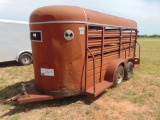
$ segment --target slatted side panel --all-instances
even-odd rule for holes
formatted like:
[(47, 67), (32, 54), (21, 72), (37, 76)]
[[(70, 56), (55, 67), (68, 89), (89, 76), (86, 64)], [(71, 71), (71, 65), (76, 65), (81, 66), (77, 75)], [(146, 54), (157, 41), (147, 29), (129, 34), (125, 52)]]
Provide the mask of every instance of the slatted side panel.
[(126, 49), (127, 53), (128, 51), (127, 57), (134, 57), (134, 52), (136, 44), (136, 31), (134, 30), (129, 29), (125, 29), (123, 30), (122, 31), (122, 37), (121, 35), (122, 40), (121, 38), (122, 43)]
[[(95, 58), (95, 77), (96, 83), (99, 83), (100, 81), (100, 77), (101, 65), (101, 61), (102, 47), (103, 31), (102, 27), (93, 26), (89, 26), (88, 29), (88, 47), (94, 56)], [(87, 72), (87, 87), (89, 87), (93, 86), (93, 81), (94, 77), (93, 72), (94, 67), (93, 66), (93, 59), (92, 55), (88, 52), (88, 62), (87, 67), (88, 65), (87, 69), (88, 67)]]
[[(88, 47), (92, 54), (94, 55), (95, 59), (95, 73), (96, 83), (100, 82), (100, 81), (105, 79), (106, 68), (107, 68), (109, 62), (114, 59), (119, 58), (124, 58), (125, 56), (125, 50), (126, 48), (126, 53), (127, 57), (133, 57), (134, 55), (136, 33), (135, 30), (125, 29), (116, 28), (110, 27), (88, 26)], [(91, 87), (93, 84), (93, 68), (94, 70), (93, 63), (93, 58), (89, 51), (88, 53), (87, 74), (87, 87)], [(122, 43), (125, 48), (125, 49), (121, 46)], [(101, 59), (103, 58), (103, 60)], [(102, 56), (103, 54), (103, 57)]]
[(110, 58), (115, 59), (119, 57), (120, 43), (120, 30), (119, 28), (115, 28), (111, 27), (113, 28), (109, 27), (107, 27), (105, 28), (104, 37), (104, 50), (103, 52), (104, 56), (103, 60), (104, 59), (103, 65), (108, 64), (109, 61), (106, 62), (106, 60), (110, 57), (108, 56), (113, 56)]

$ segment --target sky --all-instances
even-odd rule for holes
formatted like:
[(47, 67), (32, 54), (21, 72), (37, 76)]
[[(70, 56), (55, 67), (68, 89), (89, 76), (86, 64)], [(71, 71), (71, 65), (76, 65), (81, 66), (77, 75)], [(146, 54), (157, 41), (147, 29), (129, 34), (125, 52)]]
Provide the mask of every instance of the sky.
[(139, 34), (142, 35), (146, 34), (147, 35), (159, 34), (160, 36), (160, 0), (0, 0), (0, 19), (5, 19), (23, 21), (29, 21), (29, 17), (32, 11), (39, 7), (51, 5), (71, 5), (78, 6), (89, 9), (101, 12), (108, 14), (116, 15), (117, 16), (126, 18), (131, 19), (136, 21), (138, 25)]

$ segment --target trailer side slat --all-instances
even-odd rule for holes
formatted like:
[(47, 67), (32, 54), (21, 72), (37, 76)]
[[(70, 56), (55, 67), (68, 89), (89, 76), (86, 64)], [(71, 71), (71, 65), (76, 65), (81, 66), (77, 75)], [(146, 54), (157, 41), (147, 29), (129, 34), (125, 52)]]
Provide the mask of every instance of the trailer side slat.
[[(95, 86), (92, 84), (94, 84), (93, 80), (95, 77), (95, 83), (97, 84), (105, 80), (104, 79), (102, 76), (104, 76), (106, 71), (106, 69), (110, 61), (112, 61), (112, 59), (119, 58), (119, 52), (121, 53), (121, 57), (125, 57), (124, 58), (127, 56), (130, 57), (134, 57), (134, 53), (136, 34), (136, 30), (130, 29), (125, 29), (113, 28), (105, 29), (103, 32), (103, 27), (97, 26), (97, 30), (96, 27), (96, 26), (90, 28), (96, 28), (94, 29), (88, 29), (88, 41), (87, 45), (90, 50), (91, 51), (89, 52), (87, 52), (88, 57), (87, 70), (87, 80), (89, 81), (87, 87), (88, 87)], [(95, 63), (95, 67), (94, 69), (93, 62), (93, 56), (89, 53), (91, 52), (94, 55)], [(95, 75), (92, 74), (95, 73)], [(94, 87), (92, 88), (96, 89)], [(121, 37), (121, 41), (120, 39)], [(103, 42), (103, 46), (102, 44)], [(102, 49), (103, 47), (103, 51)]]

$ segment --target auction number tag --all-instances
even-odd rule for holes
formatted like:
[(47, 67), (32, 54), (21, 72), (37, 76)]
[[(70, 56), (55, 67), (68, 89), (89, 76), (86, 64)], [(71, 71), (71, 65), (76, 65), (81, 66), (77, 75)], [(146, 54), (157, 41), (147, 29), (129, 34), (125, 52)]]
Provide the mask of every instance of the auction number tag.
[(54, 69), (41, 68), (41, 75), (46, 76), (54, 76)]

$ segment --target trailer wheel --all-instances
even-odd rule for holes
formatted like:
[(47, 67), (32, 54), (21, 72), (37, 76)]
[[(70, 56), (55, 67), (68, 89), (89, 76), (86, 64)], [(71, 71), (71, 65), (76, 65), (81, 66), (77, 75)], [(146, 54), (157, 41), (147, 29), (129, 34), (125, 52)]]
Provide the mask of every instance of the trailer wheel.
[(22, 65), (28, 65), (32, 63), (32, 55), (28, 53), (22, 53), (19, 58), (19, 63)]
[(120, 65), (117, 69), (115, 74), (114, 79), (113, 87), (119, 86), (122, 82), (124, 77), (124, 70), (123, 66)]
[(133, 63), (131, 62), (129, 62), (125, 65), (124, 70), (124, 78), (125, 80), (129, 80), (131, 77), (133, 73)]

